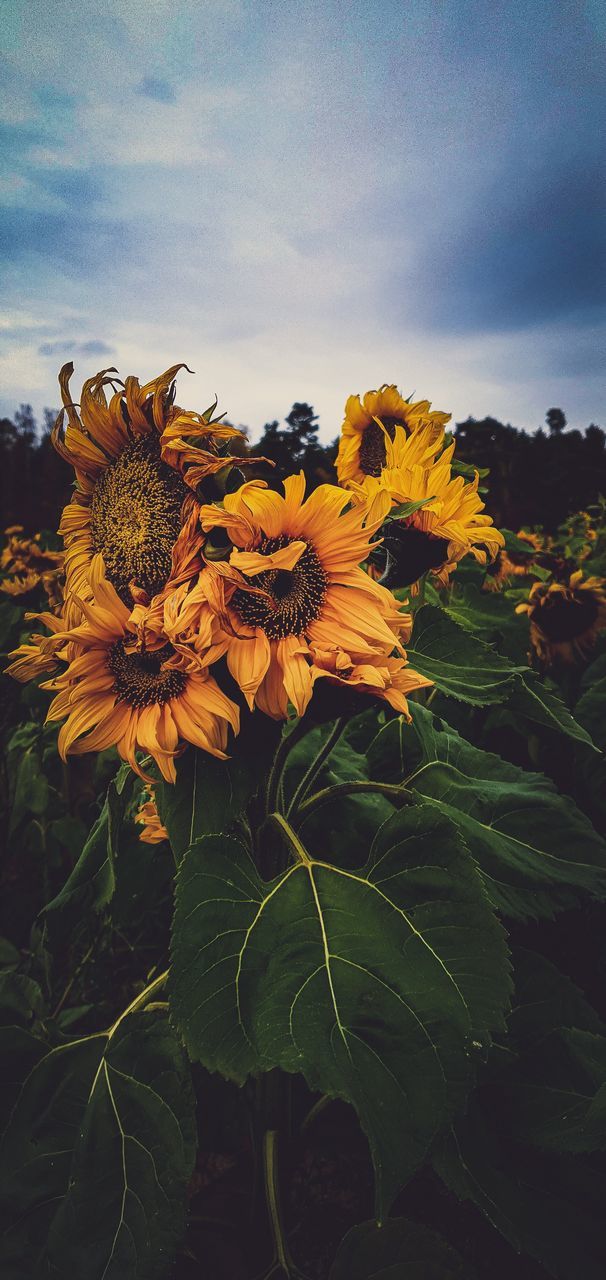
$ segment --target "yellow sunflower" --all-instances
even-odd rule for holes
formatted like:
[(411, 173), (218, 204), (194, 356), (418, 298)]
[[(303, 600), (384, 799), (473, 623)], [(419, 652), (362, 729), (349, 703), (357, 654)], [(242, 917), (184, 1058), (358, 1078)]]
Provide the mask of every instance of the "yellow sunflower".
[(203, 543), (197, 517), (199, 509), (194, 490), (203, 478), (231, 464), (229, 456), (218, 456), (218, 445), (241, 433), (212, 419), (213, 408), (202, 415), (183, 411), (174, 404), (176, 374), (185, 365), (176, 365), (142, 387), (134, 376), (122, 383), (114, 370), (103, 370), (84, 384), (78, 413), (68, 389), (73, 367), (71, 363), (64, 366), (59, 376), (63, 406), (53, 432), (53, 443), (60, 454), (73, 466), (76, 477), (76, 494), (64, 510), (59, 528), (66, 546), (65, 568), (68, 625), (78, 621), (71, 598), (90, 599), (89, 572), (93, 555), (102, 553), (108, 578), (124, 603), (153, 598), (187, 566), (193, 574), (201, 567), (195, 556)]
[(535, 583), (531, 588), (528, 600), (516, 606), (516, 612), (526, 612), (529, 618), (531, 644), (540, 660), (548, 666), (558, 662), (571, 663), (584, 658), (591, 649), (599, 632), (606, 628), (606, 595), (604, 578), (590, 577), (583, 581), (582, 570), (577, 570), (571, 574), (567, 582)]
[(429, 401), (420, 401), (413, 404), (403, 399), (396, 386), (384, 384), (379, 390), (366, 392), (362, 400), (358, 395), (352, 395), (347, 400), (336, 462), (337, 473), (339, 484), (346, 486), (352, 481), (362, 483), (366, 477), (378, 477), (386, 463), (386, 453), (389, 441), (393, 440), (398, 426), (409, 434), (424, 426), (430, 440), (438, 441), (442, 439), (444, 426), (450, 420), (451, 414), (431, 410)]
[(59, 579), (63, 565), (64, 553), (47, 550), (41, 545), (41, 535), (37, 534), (33, 539), (18, 536), (24, 532), (21, 526), (14, 526), (5, 531), (7, 542), (0, 557), (0, 572), (6, 575), (0, 582), (0, 588), (4, 593), (15, 597), (27, 594), (41, 585), (53, 604), (60, 598)]
[(39, 613), (28, 612), (24, 614), (26, 621), (36, 620), (51, 632), (48, 636), (38, 633), (32, 633), (29, 639), (10, 653), (12, 661), (4, 672), (21, 683), (26, 683), (44, 674), (48, 674), (57, 668), (60, 658), (67, 660), (70, 650), (64, 639), (64, 621), (63, 616), (47, 612)]
[(351, 485), (357, 501), (370, 503), (370, 515), (380, 523), (396, 508), (404, 504), (420, 503), (417, 509), (401, 519), (393, 518), (384, 532), (385, 546), (397, 559), (398, 586), (412, 586), (429, 571), (435, 579), (445, 585), (451, 572), (465, 555), (470, 554), (483, 565), (504, 546), (504, 536), (493, 524), (478, 493), (479, 478), (477, 472), (472, 482), (452, 474), (453, 442), (436, 458), (422, 461), (413, 461), (414, 436), (406, 440), (396, 433), (391, 452), (392, 465), (385, 467), (378, 478), (367, 479), (363, 486)]
[(315, 656), (315, 665), (318, 669), (317, 678), (324, 676), (330, 682), (359, 693), (366, 694), (385, 700), (395, 710), (410, 719), (407, 696), (420, 688), (432, 686), (433, 682), (411, 669), (404, 658), (383, 655), (366, 657), (364, 661), (356, 662), (340, 648), (323, 653), (318, 651)]
[[(251, 481), (226, 498), (223, 506), (205, 505), (201, 512), (202, 529), (224, 528), (233, 545), (225, 562), (208, 564), (195, 587), (201, 607), (198, 624), (190, 616), (189, 627), (197, 625), (206, 643), (225, 652), (229, 669), (252, 709), (254, 704), (274, 719), (286, 719), (290, 702), (300, 717), (311, 700), (315, 679), (326, 675), (326, 654), (341, 654), (351, 669), (380, 657), (387, 672), (394, 650), (405, 660), (400, 638), (410, 635), (411, 621), (389, 591), (374, 582), (359, 566), (368, 556), (376, 525), (365, 523), (367, 510), (351, 505), (351, 494), (337, 486), (321, 485), (306, 500), (304, 473), (286, 478), (283, 496), (268, 489), (263, 481)], [(176, 644), (180, 624), (178, 615), (167, 627)], [(427, 683), (409, 670), (410, 688)], [(191, 608), (191, 599), (185, 598), (185, 608)]]
[[(532, 574), (533, 556), (503, 548), (498, 550), (494, 559), (487, 567), (486, 577), (483, 583), (483, 591), (496, 592), (501, 590), (505, 587), (516, 577)], [(522, 530), (516, 536), (518, 540), (524, 542), (539, 553), (542, 544), (538, 535)]]
[(150, 650), (142, 648), (129, 626), (129, 611), (105, 574), (101, 555), (92, 559), (89, 579), (92, 601), (77, 601), (85, 621), (63, 633), (62, 640), (73, 646), (67, 671), (41, 686), (57, 692), (48, 712), (47, 720), (65, 720), (57, 738), (60, 757), (114, 747), (140, 776), (145, 777), (135, 755), (138, 749), (153, 756), (165, 780), (175, 782), (175, 759), (183, 742), (189, 742), (220, 758), (225, 758), (229, 725), (236, 734), (239, 729), (239, 709), (220, 689), (207, 670), (186, 670), (180, 657), (166, 640)]
[(143, 826), (143, 830), (139, 834), (140, 841), (151, 844), (156, 844), (168, 839), (168, 833), (161, 820), (156, 803), (153, 788), (148, 787), (148, 799), (142, 803), (136, 816), (135, 821)]

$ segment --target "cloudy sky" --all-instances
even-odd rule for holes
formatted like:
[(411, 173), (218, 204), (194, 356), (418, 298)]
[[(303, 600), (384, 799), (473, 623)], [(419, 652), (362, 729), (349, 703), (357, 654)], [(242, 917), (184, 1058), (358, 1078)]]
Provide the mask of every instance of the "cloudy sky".
[(71, 357), (77, 383), (107, 364), (147, 378), (182, 359), (197, 373), (180, 375), (179, 401), (202, 410), (215, 395), (231, 420), (259, 429), (264, 420), (283, 416), (296, 398), (314, 403), (325, 439), (336, 435), (346, 394), (393, 381), (461, 417), (491, 414), (534, 429), (552, 404), (563, 407), (572, 425), (606, 424), (603, 295), (606, 282), (604, 211), (606, 186), (599, 151), (604, 134), (604, 8), (599, 0), (195, 0), (5, 0), (3, 9), (0, 337), (0, 412), (11, 413), (20, 401), (55, 406), (57, 368)]

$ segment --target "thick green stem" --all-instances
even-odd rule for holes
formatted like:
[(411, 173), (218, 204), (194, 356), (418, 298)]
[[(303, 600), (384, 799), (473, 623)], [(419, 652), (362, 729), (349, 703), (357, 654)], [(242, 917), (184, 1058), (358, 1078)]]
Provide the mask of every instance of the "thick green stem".
[(264, 1133), (263, 1146), (263, 1155), (265, 1194), (271, 1228), (277, 1266), (281, 1268), (287, 1277), (291, 1275), (291, 1265), (288, 1253), (285, 1233), (282, 1221), (278, 1168), (278, 1145), (279, 1135), (277, 1130), (269, 1130)]
[(372, 781), (353, 781), (340, 783), (326, 788), (318, 792), (303, 803), (299, 808), (296, 817), (299, 822), (306, 818), (314, 811), (329, 801), (343, 796), (367, 793), (373, 793), (385, 795), (395, 803), (403, 804), (412, 803), (412, 793), (400, 784), (391, 784)]
[(269, 775), (266, 794), (266, 812), (272, 812), (276, 807), (278, 792), (286, 760), (291, 750), (309, 730), (312, 726), (302, 717), (289, 734), (283, 737), (277, 750)]
[(301, 779), (292, 797), (288, 810), (288, 816), (296, 812), (300, 803), (306, 796), (314, 780), (319, 773), (324, 763), (344, 731), (347, 721), (343, 717), (336, 720), (325, 742), (319, 751), (316, 757)]
[(288, 821), (282, 814), (275, 812), (268, 815), (268, 821), (272, 823), (278, 830), (282, 836), (290, 851), (303, 865), (309, 864), (310, 860), (307, 852)]
[(108, 1032), (108, 1038), (112, 1036), (118, 1028), (121, 1023), (129, 1014), (133, 1013), (146, 1006), (150, 1001), (152, 996), (164, 986), (168, 977), (168, 969), (157, 977), (136, 997), (118, 1017)]

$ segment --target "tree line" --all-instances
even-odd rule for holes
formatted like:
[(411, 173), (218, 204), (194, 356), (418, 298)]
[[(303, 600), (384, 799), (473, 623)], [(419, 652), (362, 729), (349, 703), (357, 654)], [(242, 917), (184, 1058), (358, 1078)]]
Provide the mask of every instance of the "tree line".
[[(488, 488), (487, 505), (496, 524), (512, 529), (536, 524), (553, 533), (566, 516), (584, 508), (606, 493), (606, 433), (593, 423), (585, 431), (567, 430), (563, 410), (554, 408), (546, 413), (546, 428), (531, 433), (489, 417), (478, 420), (472, 417), (454, 427), (459, 459), (490, 471), (482, 483)], [(42, 423), (38, 423), (30, 405), (22, 405), (12, 419), (0, 418), (0, 492), (3, 527), (20, 524), (29, 532), (56, 531), (60, 510), (70, 497), (73, 475), (52, 447), (50, 435), (56, 412), (46, 408)], [(307, 402), (295, 402), (285, 419), (266, 423), (259, 439), (247, 450), (260, 461), (254, 472), (275, 485), (289, 472), (304, 469), (311, 487), (336, 480), (334, 465), (338, 440), (324, 445), (319, 439), (319, 419)], [(268, 458), (274, 465), (271, 469), (260, 459)]]

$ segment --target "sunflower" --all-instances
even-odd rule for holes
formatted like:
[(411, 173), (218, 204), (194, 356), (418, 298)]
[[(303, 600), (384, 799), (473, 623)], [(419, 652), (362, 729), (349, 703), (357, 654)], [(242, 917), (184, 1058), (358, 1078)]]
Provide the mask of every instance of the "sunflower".
[(136, 816), (135, 821), (143, 826), (143, 830), (139, 834), (140, 841), (151, 844), (156, 844), (168, 839), (168, 833), (161, 820), (157, 807), (153, 788), (148, 786), (148, 799), (142, 803)]
[(26, 621), (36, 620), (47, 628), (51, 635), (46, 636), (35, 632), (31, 634), (30, 639), (20, 645), (9, 655), (13, 661), (5, 670), (6, 674), (21, 683), (26, 683), (44, 674), (48, 674), (57, 668), (61, 658), (68, 660), (70, 651), (64, 640), (64, 620), (62, 616), (50, 612), (36, 613), (26, 612), (25, 617)]
[(116, 746), (121, 757), (141, 776), (145, 778), (136, 757), (137, 748), (153, 757), (166, 781), (175, 782), (175, 758), (182, 742), (189, 742), (222, 759), (226, 758), (228, 724), (236, 734), (239, 729), (239, 709), (220, 689), (207, 670), (189, 670), (167, 640), (160, 638), (154, 649), (143, 649), (129, 626), (129, 611), (105, 573), (101, 555), (92, 558), (89, 578), (92, 600), (77, 602), (85, 621), (63, 633), (62, 640), (71, 647), (69, 664), (65, 672), (41, 686), (57, 692), (48, 712), (47, 720), (65, 720), (57, 738), (60, 757)]
[(566, 663), (585, 658), (592, 647), (599, 632), (606, 628), (606, 595), (604, 578), (590, 577), (583, 581), (582, 570), (577, 570), (571, 574), (567, 582), (535, 583), (530, 591), (528, 600), (516, 606), (516, 612), (525, 612), (529, 615), (531, 644), (540, 660), (549, 667), (559, 661)]
[(378, 391), (367, 391), (361, 401), (359, 395), (351, 395), (347, 400), (336, 462), (337, 473), (339, 484), (346, 486), (352, 481), (363, 483), (366, 477), (378, 477), (386, 463), (386, 454), (389, 440), (393, 441), (398, 425), (406, 434), (415, 432), (424, 427), (430, 440), (441, 441), (445, 424), (450, 420), (451, 414), (430, 410), (430, 401), (409, 402), (403, 399), (396, 386), (384, 384)]
[[(340, 653), (350, 669), (381, 657), (385, 671), (395, 650), (405, 662), (400, 638), (410, 635), (411, 621), (389, 591), (377, 584), (359, 566), (368, 556), (376, 525), (366, 523), (366, 509), (351, 505), (351, 494), (335, 485), (321, 485), (305, 500), (305, 476), (301, 473), (284, 480), (284, 496), (270, 490), (263, 481), (251, 481), (226, 498), (223, 506), (207, 505), (201, 509), (202, 528), (208, 530), (224, 528), (232, 544), (225, 561), (208, 564), (194, 589), (199, 599), (199, 621), (189, 620), (215, 652), (222, 646), (229, 669), (251, 708), (255, 705), (274, 719), (287, 718), (290, 703), (300, 717), (306, 711), (316, 679), (327, 674), (326, 654)], [(175, 642), (180, 623), (178, 614), (167, 627)], [(410, 689), (426, 682), (409, 669)], [(191, 610), (191, 597), (186, 597), (184, 607)]]
[[(493, 562), (487, 565), (486, 576), (483, 583), (483, 590), (493, 592), (499, 591), (506, 587), (515, 577), (532, 574), (533, 556), (508, 548), (501, 548), (497, 552)], [(521, 530), (515, 537), (537, 552), (541, 549), (541, 541), (538, 535)]]
[(406, 696), (420, 688), (432, 686), (433, 682), (410, 668), (403, 658), (385, 655), (368, 657), (363, 661), (356, 662), (340, 648), (325, 652), (318, 652), (315, 656), (315, 664), (318, 669), (317, 677), (325, 676), (329, 682), (358, 693), (367, 694), (385, 700), (394, 710), (410, 719)]
[(59, 579), (63, 565), (64, 553), (47, 550), (41, 545), (41, 534), (36, 534), (33, 539), (21, 537), (24, 529), (20, 526), (13, 526), (5, 531), (7, 542), (0, 557), (0, 572), (6, 575), (0, 583), (0, 588), (4, 593), (15, 597), (30, 593), (41, 585), (52, 603), (57, 602), (60, 597)]
[[(503, 534), (494, 527), (490, 516), (484, 513), (484, 505), (478, 493), (479, 478), (477, 472), (472, 482), (451, 473), (455, 442), (447, 446), (437, 458), (413, 461), (415, 436), (406, 439), (397, 432), (389, 455), (391, 464), (385, 467), (378, 478), (368, 478), (363, 486), (351, 485), (356, 499), (370, 504), (370, 517), (380, 521), (394, 514), (383, 530), (385, 547), (394, 565), (392, 577), (399, 587), (412, 586), (427, 572), (446, 586), (451, 572), (465, 555), (470, 554), (482, 565), (494, 557), (505, 541)], [(418, 504), (415, 510), (399, 519), (394, 509), (404, 504)], [(436, 444), (436, 452), (442, 447), (439, 439)]]
[[(66, 546), (65, 566), (68, 626), (78, 621), (71, 598), (90, 600), (89, 572), (93, 555), (102, 553), (108, 578), (124, 604), (132, 605), (133, 599), (149, 601), (182, 571), (185, 563), (192, 575), (201, 567), (196, 555), (202, 543), (195, 490), (203, 478), (231, 465), (229, 456), (219, 453), (219, 446), (240, 432), (212, 419), (214, 405), (202, 415), (181, 410), (174, 403), (176, 373), (186, 365), (176, 365), (142, 387), (132, 375), (123, 384), (113, 369), (103, 370), (83, 385), (79, 414), (71, 398), (68, 385), (74, 367), (71, 363), (64, 366), (59, 376), (63, 405), (52, 434), (55, 449), (73, 466), (76, 478), (76, 493), (64, 510), (59, 528)], [(108, 403), (107, 387), (112, 393)]]

